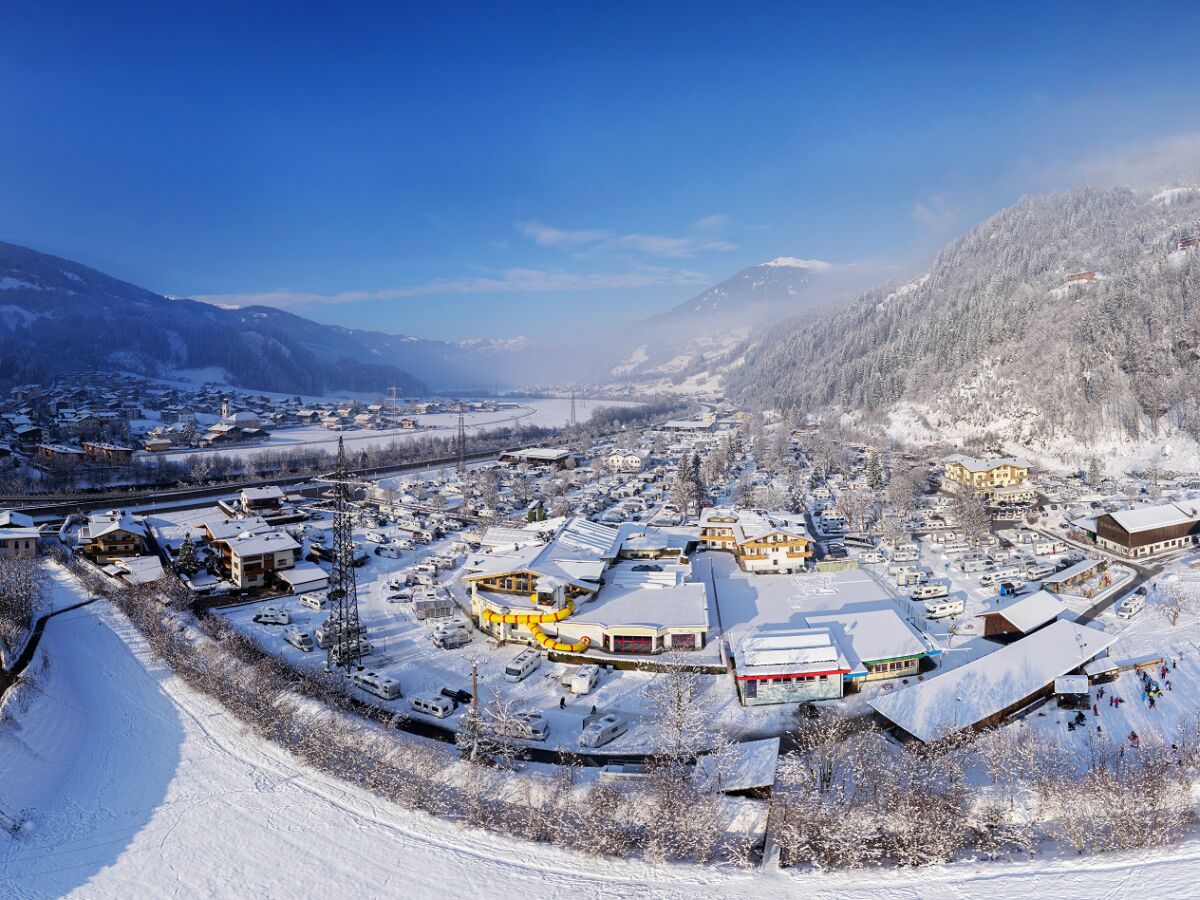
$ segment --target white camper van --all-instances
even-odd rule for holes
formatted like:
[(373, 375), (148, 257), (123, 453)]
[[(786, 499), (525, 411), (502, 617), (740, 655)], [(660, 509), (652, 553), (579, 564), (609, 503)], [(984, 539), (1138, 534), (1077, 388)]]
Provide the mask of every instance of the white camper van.
[(315, 642), (311, 632), (302, 628), (298, 625), (288, 625), (284, 631), (284, 637), (287, 642), (301, 651), (308, 652), (314, 650)]
[(628, 723), (625, 719), (615, 715), (607, 714), (587, 724), (580, 735), (579, 742), (580, 747), (595, 748), (608, 744), (628, 730)]
[(455, 704), (452, 700), (443, 696), (429, 695), (422, 695), (409, 698), (410, 707), (415, 711), (441, 719), (447, 718), (454, 712)]
[(963, 612), (965, 607), (964, 601), (960, 598), (943, 598), (927, 601), (925, 605), (925, 614), (930, 619), (937, 619), (959, 614)]
[(920, 585), (913, 588), (910, 593), (912, 600), (929, 600), (941, 597), (947, 596), (949, 592), (948, 587), (944, 582), (934, 582)]
[(505, 680), (515, 683), (522, 681), (540, 666), (542, 659), (541, 654), (532, 648), (526, 648), (516, 655), (505, 668)]
[(290, 622), (290, 617), (287, 611), (279, 607), (272, 606), (268, 606), (259, 610), (253, 617), (253, 621), (260, 624), (281, 625), (287, 626)]

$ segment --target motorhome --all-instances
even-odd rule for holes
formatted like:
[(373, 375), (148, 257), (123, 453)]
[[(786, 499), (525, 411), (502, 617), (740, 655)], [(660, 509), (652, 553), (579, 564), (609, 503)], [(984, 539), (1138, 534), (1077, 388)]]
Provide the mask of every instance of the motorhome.
[(1118, 618), (1125, 619), (1131, 618), (1141, 611), (1145, 606), (1145, 598), (1140, 595), (1133, 595), (1123, 599), (1118, 605), (1116, 609), (1116, 614)]
[(928, 619), (938, 619), (956, 615), (963, 612), (966, 607), (962, 598), (943, 598), (927, 601), (925, 605), (925, 613)]
[(969, 549), (969, 545), (965, 541), (955, 540), (946, 543), (941, 549), (944, 554), (950, 556), (964, 553)]
[(904, 547), (900, 547), (893, 552), (891, 557), (892, 561), (897, 563), (910, 562), (915, 562), (919, 560), (919, 552), (914, 548)]
[(375, 531), (370, 531), (365, 534), (366, 540), (372, 543), (382, 544), (387, 542), (386, 536), (379, 532)]
[(913, 600), (929, 600), (941, 597), (947, 596), (949, 592), (947, 584), (943, 582), (932, 582), (934, 583), (921, 584), (916, 586), (911, 590), (910, 595)]
[(914, 568), (900, 573), (896, 579), (898, 586), (921, 585), (928, 581), (930, 576), (928, 572), (923, 570)]
[(354, 673), (352, 678), (358, 688), (385, 700), (393, 700), (401, 697), (401, 687), (399, 681), (385, 674), (373, 671)]
[(514, 683), (522, 681), (541, 665), (542, 657), (538, 651), (532, 648), (526, 648), (516, 655), (505, 667), (505, 680)]
[(253, 617), (253, 621), (260, 624), (279, 625), (287, 626), (290, 622), (290, 617), (287, 611), (279, 607), (271, 606), (267, 606), (256, 612)]
[(284, 637), (286, 641), (294, 647), (307, 653), (315, 649), (315, 642), (311, 632), (296, 625), (288, 625), (284, 631)]
[(1049, 540), (1041, 540), (1034, 544), (1034, 553), (1038, 556), (1052, 555), (1062, 553), (1067, 550), (1067, 546), (1063, 541)]
[(987, 569), (990, 563), (984, 559), (974, 558), (970, 559), (965, 559), (959, 563), (959, 567), (961, 571), (968, 574), (981, 572)]
[[(317, 627), (315, 634), (317, 645), (320, 649), (327, 649), (330, 645), (334, 630), (328, 625), (330, 624), (326, 623)], [(367, 633), (366, 626), (360, 622), (357, 629), (358, 637), (365, 637)]]
[(983, 574), (980, 579), (981, 586), (990, 587), (1002, 581), (1018, 579), (1022, 577), (1023, 573), (1021, 567), (1014, 565), (1004, 565)]
[(375, 555), (386, 558), (397, 559), (402, 558), (403, 554), (403, 550), (399, 547), (393, 544), (385, 544), (376, 548)]

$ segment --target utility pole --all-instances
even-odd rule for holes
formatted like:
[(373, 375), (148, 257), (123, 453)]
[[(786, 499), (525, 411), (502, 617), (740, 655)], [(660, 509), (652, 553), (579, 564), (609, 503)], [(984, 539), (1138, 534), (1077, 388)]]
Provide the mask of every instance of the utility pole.
[(576, 394), (573, 388), (570, 394), (570, 411), (569, 426), (573, 428), (576, 424)]
[(466, 474), (466, 440), (464, 410), (465, 401), (460, 401), (458, 410), (457, 429), (457, 472), (460, 477)]
[(472, 698), (471, 706), (473, 711), (477, 711), (478, 705), (478, 685), (477, 662), (472, 661), (471, 676), (472, 690), (471, 688)]
[(332, 479), (335, 495), (333, 557), (328, 593), (329, 616), (325, 624), (330, 636), (326, 667), (331, 671), (340, 668), (343, 675), (362, 668), (362, 642), (366, 637), (360, 634), (360, 621), (357, 604), (357, 591), (354, 561), (353, 524), (354, 513), (350, 500), (350, 479), (343, 438), (339, 436), (336, 468)]
[(394, 454), (397, 447), (398, 412), (397, 386), (393, 385), (390, 389), (391, 394), (392, 414), (392, 423), (391, 448)]

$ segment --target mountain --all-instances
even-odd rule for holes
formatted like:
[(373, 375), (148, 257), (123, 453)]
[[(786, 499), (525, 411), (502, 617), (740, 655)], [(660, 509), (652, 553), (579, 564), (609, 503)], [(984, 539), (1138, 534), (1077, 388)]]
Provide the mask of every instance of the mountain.
[(404, 394), (423, 394), (432, 386), (448, 388), (495, 384), (504, 368), (498, 361), (515, 360), (531, 350), (519, 341), (461, 345), (319, 324), (282, 310), (267, 307), (223, 308), (186, 299), (169, 299), (73, 262), (0, 241), (0, 384), (46, 380), (57, 372), (87, 368), (116, 368), (147, 374), (167, 374), (196, 369), (249, 389), (318, 394), (340, 391), (380, 391), (396, 384)]
[(608, 375), (617, 379), (645, 382), (663, 378), (679, 386), (691, 374), (703, 372), (712, 377), (712, 367), (742, 346), (755, 328), (845, 298), (844, 284), (835, 267), (825, 261), (780, 257), (743, 270), (664, 313), (651, 317), (632, 330), (636, 337), (622, 345), (622, 357), (609, 367)]
[(882, 420), (895, 435), (1087, 448), (1108, 447), (1174, 433), (1200, 437), (1200, 401), (1194, 389), (1200, 358), (1200, 240), (1200, 190), (1187, 185), (1163, 190), (1086, 186), (1068, 192), (1026, 197), (944, 247), (923, 276), (902, 285), (873, 289), (849, 305), (817, 319), (797, 318), (778, 325), (746, 351), (741, 365), (728, 373), (726, 387), (733, 394), (762, 405), (805, 411), (835, 407)]
[(810, 294), (814, 279), (834, 268), (831, 264), (818, 260), (807, 260), (790, 257), (780, 257), (764, 263), (746, 268), (727, 279), (673, 308), (657, 319), (674, 319), (681, 316), (696, 318), (722, 319), (734, 316), (741, 317), (748, 316), (757, 320), (774, 308), (782, 307), (785, 314), (794, 314), (798, 307)]

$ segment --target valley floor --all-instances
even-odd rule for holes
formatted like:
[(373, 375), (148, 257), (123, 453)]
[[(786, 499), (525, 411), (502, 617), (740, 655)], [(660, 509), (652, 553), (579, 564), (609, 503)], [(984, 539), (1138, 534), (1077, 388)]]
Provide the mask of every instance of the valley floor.
[[(301, 895), (317, 892), (329, 897), (557, 897), (909, 897), (958, 898), (991, 896), (1124, 897), (1151, 883), (1159, 896), (1187, 896), (1200, 872), (1200, 842), (1193, 841), (1168, 852), (847, 874), (767, 873), (599, 860), (474, 831), (407, 811), (295, 764), (286, 754), (247, 734), (211, 700), (195, 693), (149, 657), (141, 638), (122, 617), (102, 602), (53, 619), (41, 647), (50, 657), (27, 704), (0, 726), (0, 806), (7, 811), (32, 809), (33, 830), (17, 839), (0, 832), (0, 896), (18, 898), (73, 896), (100, 898), (237, 895), (247, 897)], [(62, 573), (56, 573), (55, 595), (78, 590)]]

